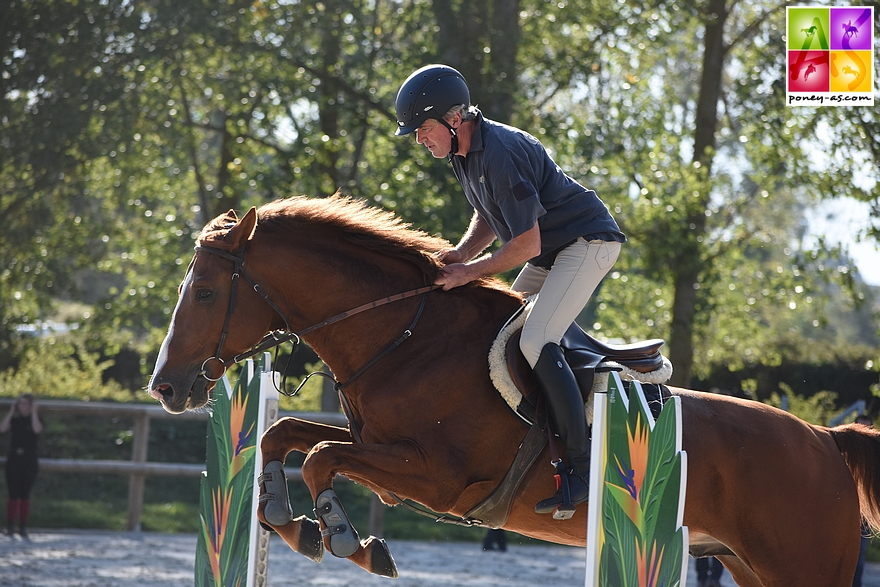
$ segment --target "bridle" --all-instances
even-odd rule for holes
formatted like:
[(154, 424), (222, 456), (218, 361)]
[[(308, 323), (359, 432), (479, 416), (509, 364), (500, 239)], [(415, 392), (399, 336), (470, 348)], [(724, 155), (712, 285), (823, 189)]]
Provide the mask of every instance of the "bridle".
[[(432, 285), (406, 291), (370, 302), (331, 317), (297, 332), (292, 331), (287, 317), (262, 288), (244, 269), (244, 245), (233, 254), (218, 248), (199, 244), (194, 250), (211, 253), (233, 262), (232, 288), (222, 331), (215, 355), (204, 360), (199, 375), (210, 381), (217, 381), (225, 375), (228, 365), (234, 364), (289, 341), (293, 341), (294, 347), (301, 342), (301, 336), (367, 310), (419, 295), (423, 296), (414, 320), (402, 335), (344, 382), (336, 381), (332, 375), (322, 372), (310, 373), (291, 394), (286, 392), (283, 380), (279, 391), (290, 396), (295, 395), (311, 375), (321, 375), (334, 379), (343, 410), (349, 422), (350, 433), (356, 442), (363, 443), (358, 424), (343, 389), (356, 379), (374, 364), (410, 337), (424, 310), (428, 293), (443, 287), (439, 285)], [(221, 356), (235, 304), (238, 280), (242, 275), (271, 307), (280, 315), (286, 328), (267, 333), (260, 342), (248, 351), (235, 356), (230, 361), (224, 361)], [(470, 527), (480, 525), (479, 521), (465, 517), (457, 518), (437, 515), (394, 494), (390, 493), (401, 505), (414, 512), (441, 522)], [(223, 372), (218, 378), (209, 378), (204, 367), (212, 360), (218, 361), (223, 367)]]
[[(394, 349), (410, 336), (422, 313), (427, 299), (426, 294), (443, 286), (435, 285), (427, 286), (406, 291), (366, 303), (336, 315), (296, 332), (292, 330), (287, 316), (265, 291), (244, 269), (244, 245), (233, 254), (219, 248), (203, 245), (196, 245), (195, 252), (206, 252), (216, 255), (233, 263), (232, 283), (226, 315), (217, 348), (213, 356), (208, 358), (202, 363), (199, 375), (211, 382), (219, 381), (225, 374), (229, 366), (255, 356), (267, 350), (277, 347), (286, 342), (293, 341), (294, 349), (301, 341), (301, 337), (309, 333), (370, 309), (419, 295), (423, 295), (417, 314), (412, 323), (394, 343), (359, 370), (344, 383), (336, 382), (337, 391), (349, 384), (376, 362)], [(222, 359), (222, 353), (228, 333), (230, 322), (235, 309), (238, 282), (242, 275), (253, 288), (282, 319), (284, 323), (284, 329), (275, 330), (264, 335), (263, 339), (250, 349), (227, 360)], [(211, 361), (218, 361), (223, 368), (222, 373), (214, 379), (208, 375), (206, 368)], [(295, 395), (297, 390), (286, 395)]]

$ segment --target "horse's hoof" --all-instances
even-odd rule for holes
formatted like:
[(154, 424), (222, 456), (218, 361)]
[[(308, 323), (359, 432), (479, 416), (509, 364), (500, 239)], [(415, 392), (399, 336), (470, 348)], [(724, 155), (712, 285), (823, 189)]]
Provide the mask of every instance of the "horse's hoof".
[(259, 497), (259, 503), (264, 504), (263, 515), (266, 522), (272, 526), (284, 526), (293, 519), (292, 511), (289, 501), (287, 482), (282, 463), (278, 461), (271, 461), (264, 466), (263, 473), (259, 477), (259, 482), (263, 488)]
[(325, 529), (321, 532), (322, 536), (329, 536), (329, 549), (332, 554), (340, 558), (347, 558), (356, 552), (360, 547), (360, 541), (357, 533), (347, 516), (338, 497), (332, 489), (327, 489), (318, 496), (315, 503), (315, 514), (325, 523)]
[(384, 540), (372, 536), (365, 542), (364, 547), (370, 550), (371, 572), (378, 575), (391, 578), (398, 578), (398, 571), (394, 560)]
[(319, 523), (305, 516), (301, 516), (295, 520), (301, 522), (297, 552), (305, 556), (316, 563), (320, 563), (323, 559), (324, 551), (322, 536)]

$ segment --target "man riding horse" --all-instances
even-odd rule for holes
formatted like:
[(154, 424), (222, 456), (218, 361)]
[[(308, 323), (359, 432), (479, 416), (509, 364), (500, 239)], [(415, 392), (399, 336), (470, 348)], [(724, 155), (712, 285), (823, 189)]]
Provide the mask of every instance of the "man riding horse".
[[(435, 283), (447, 290), (524, 265), (511, 288), (526, 295), (538, 294), (522, 330), (520, 349), (535, 373), (548, 404), (555, 427), (566, 448), (565, 469), (568, 477), (572, 506), (588, 501), (590, 444), (581, 391), (558, 343), (616, 260), (625, 237), (599, 196), (564, 173), (537, 139), (522, 130), (487, 119), (470, 102), (470, 92), (462, 74), (446, 65), (429, 65), (412, 73), (401, 86), (396, 100), (397, 136), (415, 132), (417, 142), (425, 146), (435, 158), (448, 158), (468, 200), (475, 210), (467, 231), (455, 247), (437, 252), (437, 258), (445, 264)], [(535, 513), (553, 513), (564, 503), (562, 486), (554, 495), (537, 503)], [(503, 244), (497, 250), (478, 257), (497, 237)]]

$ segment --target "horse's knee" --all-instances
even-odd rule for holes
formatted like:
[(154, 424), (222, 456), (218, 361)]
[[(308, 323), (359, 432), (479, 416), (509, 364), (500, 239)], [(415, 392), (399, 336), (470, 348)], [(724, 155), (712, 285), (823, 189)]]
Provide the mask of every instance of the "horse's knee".
[(285, 422), (279, 420), (266, 430), (260, 440), (260, 449), (264, 458), (263, 461), (268, 462), (272, 460), (278, 460), (283, 462), (290, 449), (287, 445), (286, 435), (284, 434)]
[(315, 495), (320, 492), (331, 487), (333, 477), (335, 476), (337, 464), (335, 456), (334, 443), (327, 441), (322, 441), (315, 445), (308, 453), (302, 465), (301, 470), (304, 482), (306, 483)]

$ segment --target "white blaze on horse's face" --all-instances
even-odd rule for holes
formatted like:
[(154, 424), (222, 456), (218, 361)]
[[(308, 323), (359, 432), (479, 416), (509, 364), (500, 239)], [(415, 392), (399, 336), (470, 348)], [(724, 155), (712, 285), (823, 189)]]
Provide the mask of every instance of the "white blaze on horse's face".
[(161, 402), (164, 398), (161, 392), (154, 384), (156, 379), (156, 375), (162, 372), (168, 359), (168, 348), (174, 332), (174, 327), (177, 315), (185, 295), (191, 285), (192, 279), (192, 272), (190, 269), (187, 273), (183, 283), (181, 284), (180, 293), (175, 309), (172, 315), (168, 331), (162, 343), (148, 388), (150, 396)]

